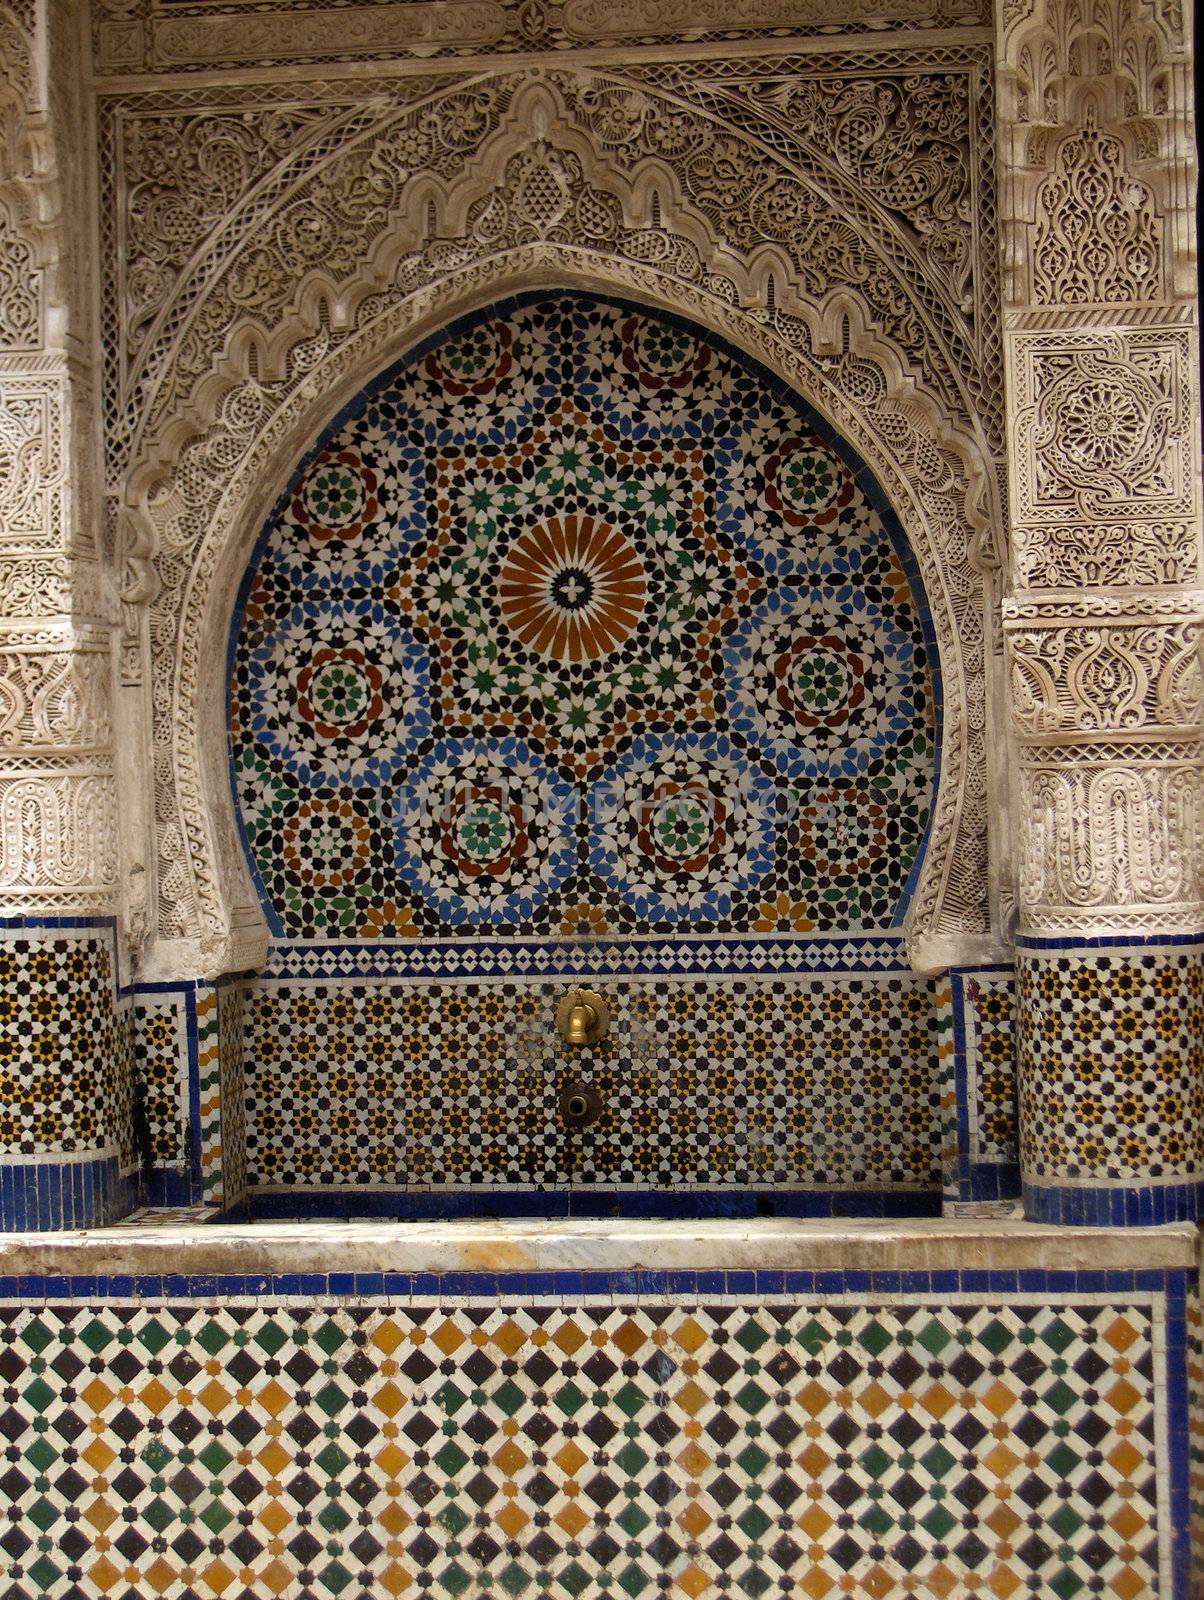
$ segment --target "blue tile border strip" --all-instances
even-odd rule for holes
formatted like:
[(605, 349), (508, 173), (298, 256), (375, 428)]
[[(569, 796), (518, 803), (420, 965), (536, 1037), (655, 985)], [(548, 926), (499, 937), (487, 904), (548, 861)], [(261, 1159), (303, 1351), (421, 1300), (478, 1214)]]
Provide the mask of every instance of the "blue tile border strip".
[(1024, 1215), (1031, 1222), (1093, 1227), (1123, 1227), (1154, 1226), (1175, 1222), (1197, 1222), (1204, 1216), (1204, 1183), (1172, 1183), (1139, 1187), (1117, 1185), (1084, 1187), (1041, 1186), (1025, 1183), (1023, 1187)]
[[(337, 1189), (300, 1187), (292, 1190), (249, 1191), (245, 1208), (240, 1207), (236, 1217), (255, 1221), (304, 1220), (435, 1220), (513, 1218), (573, 1218), (679, 1219), (784, 1217), (788, 1218), (937, 1218), (941, 1212), (940, 1188), (917, 1190), (784, 1191), (780, 1189), (756, 1190), (555, 1189), (505, 1188), (498, 1186), (465, 1186), (462, 1191), (365, 1189), (348, 1185)], [(225, 1223), (236, 1219), (228, 1212), (211, 1220)]]
[(912, 974), (900, 933), (873, 930), (864, 934), (766, 937), (663, 937), (601, 939), (582, 944), (564, 940), (366, 941), (274, 941), (259, 981), (366, 979), (537, 979), (561, 977), (754, 976), (766, 977), (859, 972)]
[(1168, 1326), (1167, 1349), (1181, 1353), (1185, 1347), (1184, 1307), (1196, 1275), (1184, 1267), (1139, 1270), (1052, 1270), (1035, 1268), (900, 1270), (649, 1270), (488, 1272), (484, 1271), (254, 1274), (191, 1274), (59, 1275), (40, 1277), (0, 1277), (0, 1301), (179, 1299), (209, 1303), (226, 1298), (335, 1298), (474, 1299), (506, 1304), (525, 1298), (553, 1298), (587, 1301), (593, 1296), (631, 1299), (687, 1296), (697, 1299), (747, 1297), (763, 1302), (779, 1297), (865, 1296), (867, 1306), (901, 1296), (939, 1299), (948, 1295), (977, 1296), (991, 1302), (1011, 1295), (1073, 1297), (1088, 1294), (1127, 1304), (1151, 1295), (1168, 1295), (1168, 1313), (1177, 1307), (1178, 1322)]
[(117, 1155), (83, 1156), (79, 1158), (17, 1164), (0, 1162), (0, 1234), (102, 1227), (129, 1213), (134, 1203), (132, 1180), (119, 1175)]
[(954, 1083), (958, 1134), (956, 1192), (946, 1190), (946, 1198), (960, 1204), (1019, 1200), (1021, 1193), (1019, 1162), (976, 1160), (970, 1124), (970, 1103), (973, 1090), (966, 1029), (967, 981), (980, 974), (996, 975), (1009, 970), (997, 965), (952, 969), (949, 974), (953, 1036)]
[(1148, 947), (1181, 947), (1204, 946), (1204, 929), (1200, 933), (1143, 935), (1138, 934), (1087, 936), (1081, 935), (1054, 937), (1046, 937), (1017, 933), (1014, 939), (1015, 947), (1019, 950), (1040, 952), (1061, 951), (1086, 951), (1102, 949), (1142, 949)]

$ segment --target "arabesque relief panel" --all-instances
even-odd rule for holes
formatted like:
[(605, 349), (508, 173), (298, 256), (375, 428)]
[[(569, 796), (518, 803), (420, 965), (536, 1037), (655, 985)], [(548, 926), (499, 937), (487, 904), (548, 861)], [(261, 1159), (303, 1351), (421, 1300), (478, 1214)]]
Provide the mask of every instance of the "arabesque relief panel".
[[(753, 354), (807, 396), (862, 451), (902, 519), (930, 596), (948, 697), (938, 813), (910, 924), (915, 940), (983, 936), (989, 926), (984, 719), (989, 641), (985, 598), (998, 546), (999, 339), (988, 286), (993, 249), (988, 62), (977, 46), (896, 47), (857, 55), (743, 57), (686, 68), (668, 56), (621, 72), (543, 67), (455, 80), (445, 63), (389, 83), (387, 96), (335, 81), (274, 90), (165, 92), (101, 102), (115, 233), (107, 258), (109, 492), (119, 528), (126, 616), (123, 670), (132, 695), (149, 677), (154, 701), (156, 932), (195, 965), (251, 957), (259, 937), (223, 787), (202, 623), (230, 604), (251, 531), (290, 463), (354, 386), (443, 322), (518, 285), (599, 287), (688, 315)], [(201, 200), (183, 216), (176, 187)]]

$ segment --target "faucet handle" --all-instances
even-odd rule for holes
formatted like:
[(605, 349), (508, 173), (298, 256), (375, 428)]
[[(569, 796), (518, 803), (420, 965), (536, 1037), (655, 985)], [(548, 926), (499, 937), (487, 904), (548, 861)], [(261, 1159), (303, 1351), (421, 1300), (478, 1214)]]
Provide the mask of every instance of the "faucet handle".
[(593, 991), (582, 989), (567, 991), (559, 1001), (556, 1012), (556, 1025), (562, 1037), (568, 1045), (575, 1047), (596, 1043), (606, 1035), (609, 1022), (609, 1009), (600, 995)]

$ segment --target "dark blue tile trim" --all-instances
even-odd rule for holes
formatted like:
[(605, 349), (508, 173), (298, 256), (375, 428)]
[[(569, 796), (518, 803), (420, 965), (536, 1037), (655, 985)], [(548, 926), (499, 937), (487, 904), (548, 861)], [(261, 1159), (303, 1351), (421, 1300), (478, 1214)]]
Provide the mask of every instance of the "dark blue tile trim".
[(1031, 935), (1017, 934), (1014, 941), (1017, 950), (1038, 952), (1049, 951), (1078, 951), (1125, 947), (1176, 947), (1204, 945), (1204, 930), (1196, 934), (1115, 935), (1092, 937), (1057, 937), (1043, 938)]
[(1072, 1301), (1077, 1294), (1101, 1294), (1127, 1305), (1151, 1293), (1168, 1295), (1168, 1354), (1183, 1358), (1184, 1374), (1171, 1436), (1186, 1417), (1185, 1299), (1195, 1275), (1182, 1268), (1143, 1271), (1050, 1271), (1042, 1269), (954, 1269), (919, 1271), (833, 1269), (828, 1271), (718, 1270), (535, 1271), (529, 1272), (449, 1271), (445, 1273), (347, 1273), (256, 1275), (137, 1275), (0, 1278), (0, 1301), (71, 1299), (98, 1301), (136, 1298), (196, 1300), (207, 1305), (236, 1296), (283, 1297), (320, 1301), (342, 1296), (447, 1299), (472, 1298), (511, 1303), (554, 1295), (585, 1303), (593, 1297), (638, 1299), (674, 1295), (705, 1300), (709, 1297), (741, 1297), (756, 1304), (782, 1297), (822, 1298), (829, 1295), (856, 1295), (871, 1304), (888, 1304), (904, 1295), (940, 1300), (951, 1294), (980, 1297), (987, 1303), (1018, 1296), (1060, 1296)]
[(128, 1214), (137, 1202), (132, 1179), (120, 1176), (116, 1156), (82, 1156), (76, 1161), (0, 1165), (0, 1233), (40, 1232), (105, 1226)]
[(1154, 1226), (1170, 1222), (1199, 1221), (1204, 1215), (1204, 1183), (1180, 1183), (1161, 1186), (1062, 1187), (1025, 1184), (1023, 1188), (1024, 1211), (1026, 1219), (1036, 1222), (1081, 1226), (1108, 1227)]
[(967, 1199), (973, 1202), (1001, 1201), (1010, 1200), (1019, 1201), (1021, 1197), (1021, 1178), (1019, 1165), (1015, 1162), (981, 1163), (971, 1164)]
[[(249, 1192), (242, 1216), (255, 1220), (414, 1220), (518, 1218), (753, 1218), (758, 1217), (837, 1218), (939, 1217), (942, 1198), (939, 1189), (820, 1192), (779, 1190), (759, 1191), (741, 1190), (656, 1191), (503, 1189), (489, 1186), (459, 1192), (299, 1187), (293, 1191)], [(233, 1221), (228, 1211), (212, 1220)]]
[(20, 916), (0, 916), (0, 928), (15, 929), (27, 929), (33, 932), (43, 929), (116, 929), (115, 917), (107, 916), (66, 916), (60, 917), (36, 915)]

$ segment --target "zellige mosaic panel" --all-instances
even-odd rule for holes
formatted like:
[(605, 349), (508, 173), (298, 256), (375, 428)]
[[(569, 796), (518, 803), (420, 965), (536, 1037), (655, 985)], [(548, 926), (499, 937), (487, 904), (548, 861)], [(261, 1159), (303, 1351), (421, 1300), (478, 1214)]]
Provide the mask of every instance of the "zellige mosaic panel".
[(1172, 1597), (1159, 1540), (1166, 1512), (1152, 1458), (1158, 1419), (1155, 1316), (1149, 1306), (1019, 1296), (1015, 1302), (868, 1304), (863, 1294), (833, 1301), (520, 1303), (196, 1303), (7, 1306), (0, 1310), (0, 1368), (6, 1388), (0, 1581), (9, 1600), (166, 1594), (458, 1600), (464, 1594), (546, 1597), (870, 1594), (876, 1600), (967, 1595)]
[[(901, 974), (794, 979), (624, 981), (604, 988), (613, 1013), (609, 1036), (569, 1057), (552, 1021), (563, 986), (517, 982), (443, 984), (271, 983), (252, 988), (245, 1045), (250, 1184), (523, 1185), (934, 1187), (940, 1182), (939, 1085), (931, 981)], [(602, 1114), (583, 1134), (567, 1134), (559, 1105), (560, 1090), (572, 1080), (597, 1091)]]
[(890, 926), (898, 920), (927, 821), (936, 743), (934, 668), (899, 529), (867, 474), (802, 403), (683, 323), (583, 297), (560, 295), (506, 305), (456, 328), (362, 393), (306, 461), (266, 529), (246, 582), (233, 653), (232, 733), (237, 790), (250, 851), (278, 930), (290, 939), (559, 934), (583, 924), (595, 932), (808, 930)]

